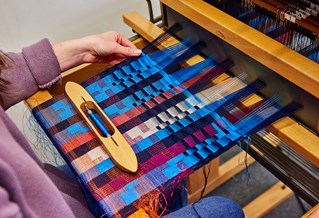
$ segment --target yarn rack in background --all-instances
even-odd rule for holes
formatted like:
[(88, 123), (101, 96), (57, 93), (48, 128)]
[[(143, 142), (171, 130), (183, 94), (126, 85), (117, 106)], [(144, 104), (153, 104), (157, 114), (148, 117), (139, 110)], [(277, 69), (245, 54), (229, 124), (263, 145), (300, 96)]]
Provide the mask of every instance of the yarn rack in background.
[(190, 67), (182, 67), (183, 63), (190, 58), (200, 53), (206, 45), (200, 41), (186, 40), (158, 51), (157, 47), (171, 40), (172, 36), (181, 30), (180, 25), (174, 25), (164, 33), (144, 48), (142, 56), (137, 58), (131, 58), (87, 80), (81, 84), (99, 105), (132, 147), (137, 156), (139, 164), (139, 171), (134, 174), (129, 174), (116, 167), (101, 146), (96, 138), (76, 111), (65, 94), (56, 95), (51, 99), (33, 108), (33, 114), (66, 161), (77, 174), (83, 185), (95, 199), (100, 211), (95, 215), (118, 216), (126, 217), (140, 208), (146, 209), (154, 205), (144, 205), (153, 198), (160, 206), (164, 204), (187, 176), (239, 142), (249, 141), (250, 135), (255, 133), (277, 120), (289, 115), (300, 109), (301, 105), (293, 102), (280, 106), (278, 102), (278, 95), (268, 99), (261, 99), (248, 106), (241, 104), (242, 100), (264, 88), (265, 84), (258, 79), (246, 85), (245, 81), (247, 77), (244, 73), (234, 78), (227, 77), (218, 84), (212, 84), (212, 80), (228, 70), (233, 66), (233, 62), (226, 58), (220, 61), (210, 57)]

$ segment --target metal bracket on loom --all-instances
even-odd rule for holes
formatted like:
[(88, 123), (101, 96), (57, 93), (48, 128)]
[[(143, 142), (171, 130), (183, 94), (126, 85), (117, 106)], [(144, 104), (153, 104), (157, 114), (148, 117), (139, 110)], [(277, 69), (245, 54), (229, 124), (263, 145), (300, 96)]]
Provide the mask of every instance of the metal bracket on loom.
[[(67, 82), (65, 89), (67, 95), (77, 110), (85, 120), (89, 127), (95, 134), (99, 140), (102, 146), (106, 152), (116, 165), (121, 169), (127, 172), (131, 173), (135, 173), (138, 167), (138, 163), (136, 155), (131, 147), (123, 136), (109, 118), (105, 114), (87, 91), (80, 85), (76, 83), (72, 82)], [(97, 119), (97, 115), (101, 118), (102, 119)]]

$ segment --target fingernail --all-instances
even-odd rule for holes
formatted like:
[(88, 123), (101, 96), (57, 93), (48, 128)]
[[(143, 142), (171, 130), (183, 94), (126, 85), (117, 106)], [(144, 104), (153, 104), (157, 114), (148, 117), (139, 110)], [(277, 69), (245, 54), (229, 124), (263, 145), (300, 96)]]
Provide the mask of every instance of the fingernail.
[(140, 49), (136, 49), (135, 51), (134, 49), (134, 54), (141, 54), (142, 51)]

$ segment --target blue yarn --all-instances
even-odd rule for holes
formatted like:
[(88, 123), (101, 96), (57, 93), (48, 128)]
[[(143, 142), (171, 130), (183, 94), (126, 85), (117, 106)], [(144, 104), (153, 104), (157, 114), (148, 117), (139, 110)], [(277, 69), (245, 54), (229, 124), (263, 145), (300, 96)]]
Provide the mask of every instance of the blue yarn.
[(246, 184), (248, 185), (251, 179), (251, 175), (249, 171), (248, 160), (248, 152), (251, 142), (251, 138), (249, 134), (246, 138), (246, 147), (245, 162), (245, 170), (247, 178), (247, 180)]

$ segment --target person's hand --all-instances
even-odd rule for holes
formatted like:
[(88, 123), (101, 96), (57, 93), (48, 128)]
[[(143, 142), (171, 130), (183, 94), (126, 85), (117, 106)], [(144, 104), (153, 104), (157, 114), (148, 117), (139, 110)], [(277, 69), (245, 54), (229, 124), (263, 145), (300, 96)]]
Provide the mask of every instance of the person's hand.
[(134, 56), (138, 56), (141, 54), (141, 50), (137, 49), (133, 43), (121, 35), (121, 34), (114, 31), (110, 31), (102, 34), (89, 36), (82, 38), (74, 40), (67, 41), (53, 45), (53, 48), (59, 62), (62, 71), (78, 65), (84, 63), (103, 63), (116, 64), (122, 61), (128, 57)]
[(110, 31), (112, 32), (107, 32), (99, 35), (91, 36), (84, 38), (91, 46), (88, 51), (83, 57), (83, 62), (96, 63), (101, 63), (101, 62), (105, 63), (116, 64), (122, 61), (128, 57), (141, 55), (141, 50), (137, 49), (133, 43), (121, 35), (121, 34), (114, 31)]

